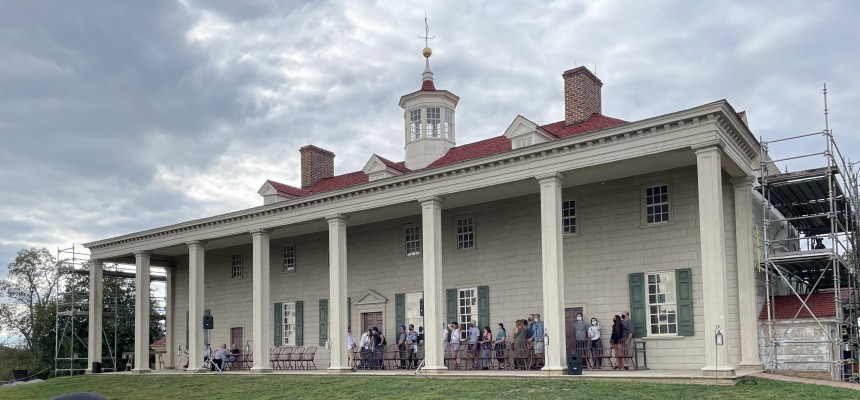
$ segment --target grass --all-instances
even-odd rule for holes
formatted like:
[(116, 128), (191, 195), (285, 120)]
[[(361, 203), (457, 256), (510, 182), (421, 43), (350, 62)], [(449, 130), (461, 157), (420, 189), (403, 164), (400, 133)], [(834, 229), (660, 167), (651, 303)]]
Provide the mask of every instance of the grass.
[(226, 375), (222, 376), (169, 376), (85, 375), (51, 379), (44, 382), (0, 389), (0, 399), (49, 399), (68, 392), (94, 392), (113, 399), (323, 399), (331, 400), (348, 399), (464, 399), (496, 399), (501, 398), (544, 399), (569, 398), (596, 399), (778, 399), (782, 400), (799, 399), (810, 400), (860, 398), (860, 392), (817, 385), (781, 382), (759, 379), (756, 384), (740, 384), (734, 387), (705, 385), (648, 383), (570, 379), (518, 378), (407, 377), (351, 376), (340, 377), (287, 375), (255, 376)]

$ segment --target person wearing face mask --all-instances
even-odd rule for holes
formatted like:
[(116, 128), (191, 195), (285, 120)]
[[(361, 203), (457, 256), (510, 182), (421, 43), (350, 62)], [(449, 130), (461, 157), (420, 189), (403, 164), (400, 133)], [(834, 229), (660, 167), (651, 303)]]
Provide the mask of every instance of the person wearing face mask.
[(600, 340), (601, 335), (599, 321), (595, 318), (591, 318), (591, 325), (588, 329), (587, 334), (591, 341), (592, 363), (592, 368), (594, 369), (601, 370), (601, 357), (602, 348)]
[(586, 354), (588, 349), (588, 345), (587, 326), (583, 319), (582, 313), (576, 313), (576, 320), (573, 324), (574, 335), (575, 339), (575, 353), (581, 355), (581, 356)]
[(536, 360), (534, 368), (542, 368), (543, 365), (545, 337), (544, 324), (541, 318), (540, 314), (535, 314), (533, 322), (534, 328), (533, 339), (532, 337), (534, 353)]
[(493, 340), (494, 347), (496, 351), (496, 356), (498, 360), (499, 366), (501, 370), (505, 369), (505, 361), (506, 357), (505, 350), (506, 343), (505, 342), (507, 334), (503, 323), (498, 323), (498, 327), (499, 329), (494, 341)]

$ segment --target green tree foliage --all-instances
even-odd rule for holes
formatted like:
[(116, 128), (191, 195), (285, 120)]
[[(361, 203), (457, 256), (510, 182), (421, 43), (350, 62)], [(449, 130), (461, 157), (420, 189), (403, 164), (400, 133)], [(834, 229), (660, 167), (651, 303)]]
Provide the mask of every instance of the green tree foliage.
[(33, 348), (33, 337), (32, 332), (38, 310), (49, 302), (58, 279), (58, 266), (56, 260), (47, 249), (30, 248), (19, 251), (14, 261), (8, 265), (8, 278), (0, 281), (0, 298), (4, 299), (4, 303), (0, 305), (0, 329), (13, 332), (23, 339), (26, 348)]

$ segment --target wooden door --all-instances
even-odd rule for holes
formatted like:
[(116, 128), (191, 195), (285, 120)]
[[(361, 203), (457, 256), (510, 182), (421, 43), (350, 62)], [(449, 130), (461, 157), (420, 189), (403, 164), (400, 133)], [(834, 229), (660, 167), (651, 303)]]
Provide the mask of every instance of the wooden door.
[(569, 350), (574, 348), (575, 340), (575, 334), (573, 329), (573, 325), (576, 321), (576, 314), (584, 312), (582, 307), (572, 307), (570, 308), (565, 308), (565, 326), (566, 348)]
[(376, 327), (378, 328), (380, 332), (384, 334), (384, 327), (383, 323), (382, 312), (372, 312), (368, 313), (362, 313), (362, 333), (366, 332), (369, 329)]
[(235, 327), (230, 329), (230, 345), (234, 344), (240, 349), (244, 348), (244, 342), (243, 327)]

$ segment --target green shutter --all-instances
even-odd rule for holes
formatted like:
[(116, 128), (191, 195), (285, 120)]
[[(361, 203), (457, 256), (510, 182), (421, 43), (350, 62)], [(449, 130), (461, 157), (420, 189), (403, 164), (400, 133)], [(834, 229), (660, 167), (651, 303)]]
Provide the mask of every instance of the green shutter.
[(348, 323), (348, 327), (351, 327), (351, 297), (348, 297), (347, 302)]
[(406, 305), (405, 294), (401, 293), (395, 295), (395, 333), (399, 333), (399, 327), (406, 324)]
[(490, 326), (490, 311), (489, 290), (489, 286), (478, 286), (477, 291), (478, 319), (479, 329), (483, 329), (485, 327)]
[(629, 277), (630, 317), (634, 326), (634, 337), (647, 337), (647, 332), (646, 328), (647, 320), (645, 301), (644, 273), (630, 273)]
[(303, 346), (303, 301), (295, 301), (295, 317), (296, 321), (295, 328), (296, 341), (295, 346)]
[(327, 340), (328, 326), (328, 299), (321, 299), (319, 302), (319, 346), (325, 346)]
[(693, 303), (692, 280), (692, 270), (688, 268), (686, 269), (680, 269), (676, 270), (676, 283), (678, 334), (680, 336), (694, 336)]
[(447, 289), (447, 320), (444, 322), (452, 322), (457, 320), (457, 289)]
[(282, 324), (283, 320), (282, 303), (274, 303), (274, 311), (273, 328), (274, 326), (273, 342), (274, 346), (283, 346), (282, 334), (283, 336), (283, 329)]

